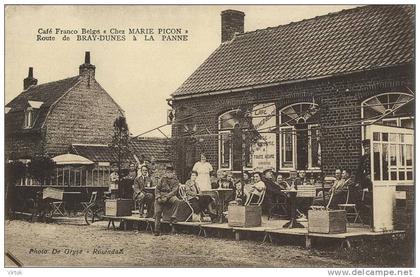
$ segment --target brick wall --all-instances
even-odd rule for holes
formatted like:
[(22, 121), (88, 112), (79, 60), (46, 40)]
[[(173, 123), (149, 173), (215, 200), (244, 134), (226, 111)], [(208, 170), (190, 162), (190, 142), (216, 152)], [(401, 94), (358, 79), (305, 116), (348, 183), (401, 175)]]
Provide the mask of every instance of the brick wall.
[[(305, 101), (312, 102), (313, 97), (320, 106), (321, 118), (321, 124), (323, 135), (323, 139), (321, 143), (322, 153), (322, 170), (328, 174), (332, 174), (335, 168), (345, 168), (356, 169), (361, 152), (361, 127), (330, 128), (333, 126), (347, 124), (360, 120), (361, 116), (360, 106), (362, 101), (376, 94), (388, 92), (408, 92), (407, 87), (413, 90), (413, 76), (411, 66), (401, 66), (401, 67), (351, 74), (339, 77), (334, 77), (277, 86), (269, 88), (254, 89), (247, 91), (186, 99), (174, 100), (173, 104), (176, 111), (176, 120), (197, 111), (190, 124), (196, 124), (199, 131), (207, 128), (210, 133), (217, 133), (217, 121), (219, 115), (229, 110), (238, 108), (240, 104), (270, 102), (275, 102), (278, 109), (294, 103)], [(218, 166), (218, 141), (217, 136), (207, 136), (202, 143), (195, 143), (198, 149), (197, 154), (201, 151), (206, 152), (209, 161), (216, 170)], [(172, 124), (172, 130), (174, 146), (174, 155), (175, 166), (178, 174), (182, 174), (182, 166), (183, 154), (177, 152), (186, 142), (178, 138), (182, 135), (182, 124)]]
[(113, 124), (116, 117), (122, 114), (118, 106), (100, 85), (93, 79), (86, 78), (62, 98), (52, 110), (45, 124), (46, 128), (45, 149), (48, 154), (53, 155), (61, 154), (67, 152), (70, 145), (74, 143), (99, 144), (106, 144), (111, 142), (113, 131)]
[(42, 153), (43, 149), (42, 150), (41, 135), (38, 131), (37, 133), (28, 133), (16, 134), (9, 136), (5, 136), (5, 153), (6, 159), (21, 159), (19, 158), (28, 159), (37, 154)]

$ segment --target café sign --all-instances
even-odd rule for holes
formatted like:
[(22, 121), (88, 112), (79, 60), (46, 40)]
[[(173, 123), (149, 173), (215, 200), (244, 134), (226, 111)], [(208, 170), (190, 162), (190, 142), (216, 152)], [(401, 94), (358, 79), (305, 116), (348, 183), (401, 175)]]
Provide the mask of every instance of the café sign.
[(252, 112), (252, 122), (254, 127), (257, 131), (261, 132), (262, 139), (258, 140), (252, 147), (253, 152), (252, 159), (253, 170), (262, 172), (263, 171), (271, 168), (275, 169), (276, 167), (276, 107), (275, 103), (266, 103), (262, 104), (254, 105)]

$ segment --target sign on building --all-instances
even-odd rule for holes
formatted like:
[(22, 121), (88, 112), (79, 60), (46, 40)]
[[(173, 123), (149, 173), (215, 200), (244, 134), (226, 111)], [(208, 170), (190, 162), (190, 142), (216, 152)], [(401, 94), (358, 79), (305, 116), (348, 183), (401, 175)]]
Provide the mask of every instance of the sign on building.
[(256, 130), (260, 132), (262, 139), (258, 140), (252, 147), (252, 160), (253, 170), (262, 172), (267, 169), (276, 169), (276, 132), (275, 134), (276, 126), (276, 107), (275, 103), (265, 103), (263, 104), (259, 104), (254, 106), (252, 112), (252, 122)]

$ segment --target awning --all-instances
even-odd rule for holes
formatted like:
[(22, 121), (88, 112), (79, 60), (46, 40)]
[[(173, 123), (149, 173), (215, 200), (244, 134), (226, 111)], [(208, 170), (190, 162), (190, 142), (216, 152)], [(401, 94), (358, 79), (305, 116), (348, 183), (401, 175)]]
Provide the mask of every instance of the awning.
[(94, 162), (82, 156), (77, 155), (73, 154), (62, 154), (64, 155), (60, 155), (53, 158), (57, 165), (62, 165), (81, 164), (86, 165), (93, 164)]

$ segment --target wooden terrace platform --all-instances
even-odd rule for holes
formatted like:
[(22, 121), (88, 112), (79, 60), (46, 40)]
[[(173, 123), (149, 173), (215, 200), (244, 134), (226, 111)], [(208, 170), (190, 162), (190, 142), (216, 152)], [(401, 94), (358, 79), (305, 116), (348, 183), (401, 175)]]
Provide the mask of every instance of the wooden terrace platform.
[[(256, 227), (232, 227), (225, 223), (197, 222), (180, 222), (172, 223), (162, 221), (162, 226), (169, 226), (172, 233), (180, 231), (181, 229), (200, 236), (206, 237), (210, 234), (216, 233), (221, 238), (222, 234), (233, 235), (236, 240), (246, 239), (251, 236), (254, 238), (259, 235), (262, 238), (262, 242), (269, 242), (273, 243), (277, 240), (286, 239), (290, 241), (295, 241), (302, 242), (306, 248), (311, 248), (314, 240), (331, 241), (339, 241), (342, 247), (351, 247), (354, 240), (362, 239), (362, 240), (382, 237), (399, 236), (403, 236), (406, 231), (373, 232), (369, 226), (358, 224), (347, 224), (347, 232), (338, 234), (308, 233), (307, 222), (301, 222), (305, 228), (296, 228), (290, 229), (282, 227), (288, 220), (267, 220), (264, 216), (262, 226)], [(137, 224), (137, 229), (141, 230), (143, 225), (143, 230), (152, 232), (154, 227), (154, 218), (141, 218), (137, 215), (119, 217), (115, 216), (105, 216), (104, 219), (108, 221), (108, 230), (112, 226), (115, 231), (115, 221), (120, 222), (120, 227), (124, 230), (128, 230), (129, 225)]]

